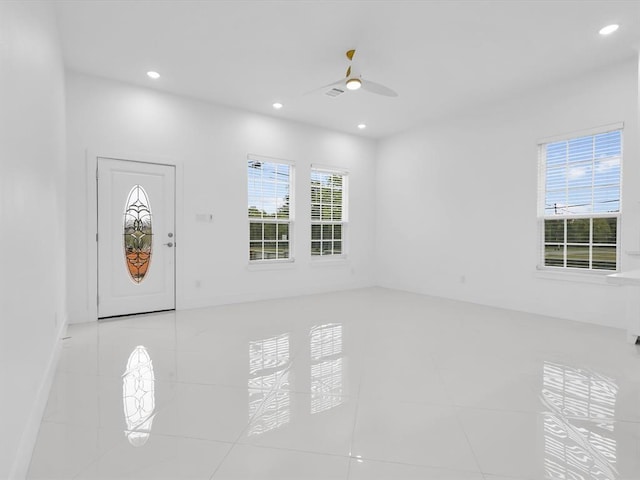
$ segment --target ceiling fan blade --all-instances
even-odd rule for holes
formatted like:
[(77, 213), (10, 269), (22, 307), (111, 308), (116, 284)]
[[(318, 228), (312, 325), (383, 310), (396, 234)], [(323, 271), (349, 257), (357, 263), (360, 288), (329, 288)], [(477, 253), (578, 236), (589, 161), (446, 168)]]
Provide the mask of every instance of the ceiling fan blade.
[(373, 93), (385, 96), (392, 97), (396, 97), (399, 95), (395, 91), (385, 86), (375, 82), (369, 80), (361, 79), (363, 89)]
[(304, 93), (304, 95), (308, 95), (331, 87), (335, 87), (339, 85), (343, 85), (344, 86), (346, 79), (342, 78), (338, 80), (329, 84), (319, 87)]

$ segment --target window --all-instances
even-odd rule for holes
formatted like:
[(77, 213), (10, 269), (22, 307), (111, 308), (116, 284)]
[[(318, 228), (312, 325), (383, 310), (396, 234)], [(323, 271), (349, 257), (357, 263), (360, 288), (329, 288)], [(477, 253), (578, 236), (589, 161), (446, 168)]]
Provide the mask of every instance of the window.
[(540, 195), (541, 231), (543, 246), (541, 254), (544, 266), (548, 267), (593, 270), (617, 270), (619, 242), (618, 236), (621, 198), (622, 131), (620, 126), (589, 135), (540, 144), (541, 193), (544, 184), (544, 193)]
[(291, 260), (291, 235), (293, 214), (292, 210), (291, 187), (293, 166), (285, 161), (248, 156), (248, 207), (249, 229), (249, 261), (278, 260)]
[(345, 251), (344, 239), (347, 214), (346, 209), (346, 173), (311, 168), (311, 255), (319, 257), (328, 256), (344, 255)]

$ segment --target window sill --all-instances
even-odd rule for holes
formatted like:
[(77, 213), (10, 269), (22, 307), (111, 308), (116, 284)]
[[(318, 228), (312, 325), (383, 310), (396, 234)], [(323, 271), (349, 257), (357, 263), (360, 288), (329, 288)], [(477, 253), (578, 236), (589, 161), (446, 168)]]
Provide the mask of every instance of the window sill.
[(332, 256), (312, 256), (310, 263), (311, 266), (316, 267), (343, 266), (349, 265), (349, 260), (347, 256), (343, 255), (338, 257)]
[(560, 270), (553, 270), (538, 266), (536, 272), (534, 272), (534, 277), (543, 279), (581, 283), (604, 285), (612, 286), (612, 283), (609, 282), (607, 276), (617, 272), (616, 271), (606, 270), (597, 272), (589, 271), (584, 271), (584, 272), (573, 270), (562, 271)]
[(252, 262), (247, 265), (247, 270), (251, 271), (274, 270), (283, 270), (292, 269), (296, 267), (294, 258), (287, 260), (276, 260), (256, 261)]
[(609, 282), (618, 285), (640, 285), (640, 270), (629, 270), (631, 271), (620, 272), (608, 275), (607, 278)]

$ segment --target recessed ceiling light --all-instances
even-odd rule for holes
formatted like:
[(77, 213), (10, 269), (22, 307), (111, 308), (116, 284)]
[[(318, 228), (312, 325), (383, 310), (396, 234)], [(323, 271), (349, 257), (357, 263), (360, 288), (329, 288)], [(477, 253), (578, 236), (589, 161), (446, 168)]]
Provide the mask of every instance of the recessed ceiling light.
[(361, 80), (356, 78), (352, 78), (348, 80), (347, 79), (346, 85), (347, 89), (352, 90), (356, 90), (360, 88), (361, 86)]
[(357, 127), (362, 130), (363, 129), (365, 129), (367, 127), (366, 124), (362, 123), (360, 125), (359, 123)]
[(160, 78), (160, 74), (158, 72), (152, 71), (148, 71), (147, 74), (147, 76), (153, 79), (157, 79)]
[(608, 35), (618, 30), (619, 26), (618, 24), (611, 24), (600, 29), (599, 32), (602, 35)]
[(274, 102), (276, 103), (272, 103), (274, 104), (272, 105), (274, 109), (281, 109), (283, 106), (283, 104), (279, 102)]

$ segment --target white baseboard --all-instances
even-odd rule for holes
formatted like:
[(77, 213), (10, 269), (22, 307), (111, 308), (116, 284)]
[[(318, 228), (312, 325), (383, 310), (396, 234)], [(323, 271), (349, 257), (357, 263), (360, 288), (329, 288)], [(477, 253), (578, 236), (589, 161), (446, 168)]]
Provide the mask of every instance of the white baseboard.
[(96, 318), (91, 316), (91, 312), (87, 309), (82, 310), (73, 310), (69, 312), (68, 321), (68, 325), (74, 324), (95, 322)]
[[(542, 302), (534, 306), (526, 305), (519, 305), (516, 303), (506, 303), (490, 299), (484, 299), (466, 294), (446, 294), (439, 291), (434, 291), (427, 287), (421, 287), (396, 281), (391, 281), (379, 280), (376, 286), (392, 290), (396, 290), (466, 303), (470, 304), (490, 307), (541, 316), (558, 318), (586, 324), (596, 325), (621, 330), (626, 330), (627, 328), (621, 321), (613, 322), (606, 322), (601, 320), (606, 316), (590, 318), (585, 318), (575, 315), (569, 315), (565, 312), (561, 312), (554, 308), (546, 305)], [(629, 332), (627, 341), (632, 342), (631, 337)]]
[(326, 286), (314, 286), (283, 290), (273, 290), (262, 292), (244, 293), (202, 298), (188, 298), (178, 303), (177, 309), (183, 310), (212, 307), (216, 306), (249, 302), (286, 298), (309, 295), (331, 293), (336, 291), (351, 290), (374, 287), (373, 282), (367, 280)]
[(33, 399), (29, 419), (21, 437), (16, 456), (10, 473), (9, 480), (24, 480), (26, 477), (42, 419), (47, 403), (52, 384), (54, 380), (62, 346), (62, 339), (66, 331), (68, 320), (68, 316), (64, 315), (63, 321), (60, 324), (48, 363), (37, 393)]

